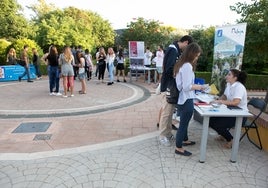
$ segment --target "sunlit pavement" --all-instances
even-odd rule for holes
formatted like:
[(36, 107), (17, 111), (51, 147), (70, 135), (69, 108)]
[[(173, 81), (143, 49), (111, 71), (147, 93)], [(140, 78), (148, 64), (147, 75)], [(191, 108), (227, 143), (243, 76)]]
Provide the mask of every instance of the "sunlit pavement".
[[(21, 188), (58, 187), (139, 187), (143, 188), (152, 187), (197, 187), (236, 187), (259, 187), (268, 188), (268, 152), (258, 150), (245, 138), (241, 141), (236, 164), (230, 162), (230, 150), (223, 149), (222, 143), (213, 140), (216, 135), (213, 129), (209, 131), (208, 143), (205, 163), (199, 163), (200, 145), (202, 126), (192, 119), (189, 129), (189, 139), (196, 141), (196, 145), (187, 147), (187, 149), (194, 154), (190, 157), (179, 156), (174, 153), (175, 143), (170, 148), (159, 145), (157, 137), (158, 133), (156, 125), (161, 104), (162, 96), (154, 94), (154, 83), (148, 84), (141, 79), (136, 82), (133, 78), (131, 83), (116, 83), (111, 86), (101, 83), (95, 78), (87, 82), (87, 95), (78, 95), (81, 86), (79, 81), (75, 81), (75, 96), (65, 98), (54, 96), (49, 96), (48, 87), (48, 80), (44, 78), (33, 83), (21, 82), (12, 82), (0, 83), (1, 108), (0, 113), (0, 129), (1, 133), (0, 140), (0, 188), (17, 187)], [(36, 130), (40, 132), (16, 132), (17, 128), (25, 124), (34, 125), (27, 130)], [(38, 125), (48, 125), (43, 131)], [(252, 93), (252, 95), (260, 95), (258, 93)]]

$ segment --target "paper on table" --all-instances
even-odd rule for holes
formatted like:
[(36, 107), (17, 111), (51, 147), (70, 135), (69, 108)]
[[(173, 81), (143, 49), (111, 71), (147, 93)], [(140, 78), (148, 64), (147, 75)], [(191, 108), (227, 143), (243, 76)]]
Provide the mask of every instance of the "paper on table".
[(214, 97), (210, 95), (206, 94), (199, 94), (198, 96), (197, 94), (197, 99), (201, 101), (209, 104), (210, 102), (214, 101)]

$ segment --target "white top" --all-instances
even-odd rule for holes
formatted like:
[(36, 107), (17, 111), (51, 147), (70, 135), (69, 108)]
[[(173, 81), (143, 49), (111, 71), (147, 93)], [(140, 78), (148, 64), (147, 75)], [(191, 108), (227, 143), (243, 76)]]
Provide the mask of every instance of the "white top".
[(232, 100), (236, 98), (241, 100), (239, 104), (238, 103), (238, 107), (242, 108), (244, 110), (248, 110), (247, 105), (247, 92), (245, 86), (241, 83), (237, 81), (231, 85), (230, 83), (227, 83), (224, 93), (224, 94), (227, 98), (227, 100)]
[(117, 56), (116, 58), (118, 62), (118, 64), (123, 64), (125, 60), (124, 57), (121, 57), (121, 59)]
[(159, 50), (156, 52), (156, 67), (162, 67), (163, 66), (164, 52)]
[(151, 65), (151, 59), (153, 54), (151, 54), (153, 53), (147, 50), (144, 55), (144, 65)]
[(194, 90), (191, 89), (193, 84), (194, 84), (195, 75), (194, 74), (192, 65), (189, 63), (184, 63), (177, 74), (176, 75), (176, 81), (177, 87), (180, 92), (178, 102), (180, 105), (184, 104), (187, 99), (193, 99), (195, 98), (195, 94)]
[(110, 65), (112, 65), (114, 63), (115, 55), (116, 54), (107, 54), (106, 59), (106, 63)]

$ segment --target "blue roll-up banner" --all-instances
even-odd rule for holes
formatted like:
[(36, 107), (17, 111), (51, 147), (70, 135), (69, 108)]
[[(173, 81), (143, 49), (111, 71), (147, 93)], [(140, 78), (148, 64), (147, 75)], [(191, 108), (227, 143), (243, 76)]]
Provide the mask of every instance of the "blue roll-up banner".
[[(24, 67), (23, 67), (19, 65), (9, 65), (5, 66), (0, 66), (0, 82), (9, 81), (17, 81), (19, 77), (19, 76), (23, 74), (25, 70)], [(36, 78), (35, 69), (33, 65), (30, 65), (30, 77), (31, 79), (35, 79)], [(27, 79), (27, 75), (23, 77), (22, 80), (26, 80)]]
[(228, 73), (230, 69), (234, 68), (240, 70), (241, 70), (244, 49), (244, 45), (246, 33), (246, 23), (240, 23), (242, 24), (224, 26), (215, 28), (214, 47), (212, 74), (211, 83), (215, 85), (220, 92), (223, 93), (226, 84), (225, 77)]

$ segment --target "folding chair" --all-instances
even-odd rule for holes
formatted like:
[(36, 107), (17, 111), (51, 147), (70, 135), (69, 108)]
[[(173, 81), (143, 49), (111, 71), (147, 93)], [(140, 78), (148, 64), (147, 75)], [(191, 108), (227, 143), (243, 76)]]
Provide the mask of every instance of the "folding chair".
[[(266, 105), (265, 101), (261, 99), (257, 98), (253, 98), (249, 100), (248, 105), (253, 107), (258, 111), (252, 115), (255, 115), (251, 118), (246, 119), (248, 120), (241, 126), (246, 130), (240, 138), (240, 142), (242, 140), (245, 135), (247, 135), (249, 141), (254, 145), (261, 150), (262, 150), (262, 145), (258, 129), (258, 125), (257, 127), (256, 121), (263, 112), (265, 111)], [(257, 138), (258, 136), (259, 145), (253, 142), (249, 136), (248, 131), (251, 129), (255, 129), (256, 130)]]

